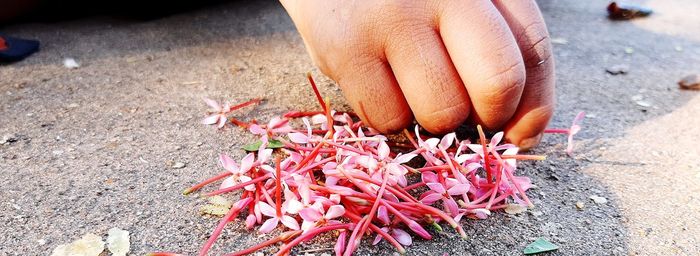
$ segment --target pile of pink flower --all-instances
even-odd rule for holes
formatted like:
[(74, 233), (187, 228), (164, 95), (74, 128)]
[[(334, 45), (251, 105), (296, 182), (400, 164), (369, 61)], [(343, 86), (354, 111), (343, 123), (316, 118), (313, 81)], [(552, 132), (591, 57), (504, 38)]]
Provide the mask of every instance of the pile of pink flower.
[[(205, 256), (227, 223), (243, 218), (247, 229), (257, 229), (261, 234), (278, 230), (277, 235), (264, 242), (229, 255), (249, 254), (269, 246), (280, 246), (275, 255), (288, 255), (294, 246), (312, 239), (320, 234), (331, 232), (338, 237), (334, 247), (336, 255), (351, 255), (358, 247), (362, 238), (370, 237), (375, 245), (384, 240), (402, 254), (412, 242), (412, 234), (423, 239), (432, 239), (427, 227), (440, 230), (440, 223), (446, 223), (464, 238), (465, 234), (459, 222), (464, 217), (478, 219), (487, 218), (494, 210), (512, 206), (533, 207), (525, 192), (532, 186), (529, 178), (516, 175), (517, 160), (543, 160), (543, 156), (518, 154), (518, 148), (511, 144), (500, 144), (504, 133), (497, 133), (487, 141), (480, 126), (478, 143), (457, 139), (453, 132), (440, 138), (429, 138), (421, 134), (418, 125), (412, 134), (405, 130), (406, 143), (391, 142), (384, 136), (365, 126), (350, 113), (335, 112), (317, 95), (324, 110), (319, 112), (291, 112), (281, 117), (272, 118), (267, 124), (246, 123), (227, 116), (232, 110), (259, 102), (255, 100), (237, 106), (221, 105), (211, 100), (205, 100), (213, 109), (214, 114), (203, 121), (208, 124), (226, 124), (227, 120), (244, 127), (261, 138), (258, 149), (237, 161), (222, 153), (219, 160), (224, 172), (186, 190), (185, 195), (214, 182), (219, 182), (219, 189), (205, 194), (209, 196), (235, 192), (240, 198), (221, 221), (199, 253)], [(292, 119), (301, 119), (299, 128), (291, 126)], [(151, 255), (172, 255), (164, 252)]]

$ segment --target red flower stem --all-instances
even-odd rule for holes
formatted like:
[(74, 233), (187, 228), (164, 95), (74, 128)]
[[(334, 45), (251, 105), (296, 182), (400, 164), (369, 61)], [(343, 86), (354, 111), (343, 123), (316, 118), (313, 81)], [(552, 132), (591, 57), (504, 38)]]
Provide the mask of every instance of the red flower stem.
[(229, 120), (232, 123), (240, 127), (248, 129), (251, 125), (251, 123), (250, 123), (236, 119), (237, 118), (230, 117)]
[(169, 252), (150, 252), (152, 253), (148, 253), (144, 256), (185, 256), (182, 254), (175, 253)]
[(325, 114), (327, 119), (328, 125), (328, 131), (331, 136), (333, 135), (334, 131), (334, 120), (330, 110), (330, 100), (326, 99), (327, 100), (325, 103)]
[[(368, 215), (365, 215), (368, 219), (362, 224), (358, 230), (359, 230), (360, 237), (355, 237), (354, 242), (348, 243), (348, 247), (346, 249), (345, 254), (349, 255), (348, 252), (352, 253), (356, 248), (359, 244), (363, 234), (364, 234), (367, 229), (369, 224), (371, 223), (375, 216), (378, 208), (380, 204), (379, 201), (381, 200), (376, 200), (373, 205)], [(382, 184), (377, 194), (377, 198), (383, 198), (388, 179), (386, 174), (384, 174)], [(351, 235), (350, 241), (353, 241), (353, 237)]]
[(496, 175), (496, 181), (494, 186), (493, 187), (493, 192), (492, 192), (489, 200), (485, 208), (487, 209), (491, 208), (494, 199), (495, 199), (497, 192), (500, 187), (500, 184), (502, 180), (502, 172), (501, 167), (503, 166), (497, 165), (496, 168), (497, 171), (498, 169), (498, 173)]
[(427, 185), (424, 182), (420, 181), (419, 182), (409, 185), (407, 185), (407, 186), (403, 188), (408, 191), (421, 187)]
[(284, 255), (289, 252), (292, 248), (302, 242), (313, 238), (320, 233), (321, 233), (333, 230), (344, 229), (351, 229), (353, 225), (351, 222), (346, 224), (336, 224), (328, 225), (312, 229), (309, 230), (282, 247), (275, 255)]
[(335, 159), (334, 157), (330, 157), (326, 158), (307, 166), (300, 169), (287, 174), (285, 177), (285, 178), (293, 174), (303, 174), (308, 171), (312, 169), (320, 166)]
[(419, 146), (413, 137), (407, 129), (404, 129), (403, 132), (404, 134), (410, 142), (416, 149), (420, 148)]
[[(354, 176), (348, 173), (341, 167), (337, 169), (342, 173), (354, 184), (364, 192), (371, 195), (373, 193), (366, 189), (366, 188), (356, 181), (356, 179), (361, 179), (359, 180), (370, 182), (378, 186), (381, 186), (381, 182), (377, 182), (376, 180), (370, 178), (359, 176)], [(402, 199), (406, 201), (412, 202), (416, 202), (418, 201), (405, 191), (403, 192), (391, 186), (388, 186), (387, 189), (393, 194)]]
[(220, 234), (226, 225), (235, 218), (238, 213), (242, 208), (237, 207), (237, 205), (245, 205), (249, 202), (250, 198), (246, 198), (233, 205), (227, 214), (219, 223), (212, 233), (208, 240), (203, 246), (198, 255), (199, 256), (205, 256), (210, 248), (218, 238)]
[(497, 152), (493, 152), (494, 155), (502, 166), (506, 169), (505, 173), (508, 179), (510, 179), (518, 192), (522, 198), (528, 205), (529, 208), (533, 208), (534, 206), (529, 199), (522, 188), (519, 183), (517, 183), (512, 173), (513, 172), (509, 165), (505, 163)]
[(357, 226), (363, 226), (364, 224), (369, 222), (369, 215), (365, 215), (364, 217), (359, 220), (356, 224), (356, 227), (351, 234), (347, 246), (344, 251), (343, 256), (350, 256), (356, 247), (354, 244), (361, 240), (362, 235), (359, 235), (359, 240), (358, 237), (358, 233), (360, 232), (360, 228)]
[(270, 175), (269, 173), (251, 180), (246, 182), (240, 183), (236, 185), (226, 188), (207, 193), (206, 196), (212, 196), (237, 190), (242, 188), (248, 185), (256, 183), (262, 181), (271, 177), (271, 173)]
[(448, 170), (450, 167), (447, 165), (438, 165), (436, 166), (432, 166), (419, 168), (415, 169), (421, 172), (426, 171), (433, 171), (444, 170)]
[[(311, 85), (315, 95), (324, 112), (326, 112), (328, 111), (327, 106), (322, 97), (312, 76), (310, 72), (307, 72), (307, 78), (310, 84)], [(330, 119), (329, 122), (330, 124)]]
[(259, 182), (255, 184), (257, 184), (258, 190), (261, 190), (263, 195), (265, 199), (268, 204), (272, 204), (274, 202), (272, 199), (272, 198), (267, 190), (268, 189), (265, 189), (263, 184), (260, 183), (262, 182)]
[(289, 231), (282, 234), (276, 237), (270, 239), (264, 242), (245, 249), (237, 252), (226, 254), (226, 256), (238, 256), (250, 254), (261, 249), (279, 242), (284, 242), (288, 240), (301, 234), (304, 231), (299, 230), (295, 231)]
[(486, 144), (486, 140), (485, 135), (481, 126), (482, 125), (477, 125), (477, 128), (479, 135), (480, 142), (482, 146), (484, 163), (484, 167), (486, 171), (487, 179), (487, 180), (490, 184), (492, 181), (492, 177), (489, 158), (489, 151)]
[(275, 166), (276, 176), (276, 180), (275, 178), (276, 186), (276, 190), (275, 188), (276, 194), (276, 213), (278, 218), (282, 218), (281, 203), (281, 175), (280, 162), (281, 162), (279, 154), (275, 159), (275, 163), (276, 167)]
[[(405, 254), (405, 248), (394, 238), (391, 235), (384, 231), (376, 225), (370, 223), (369, 226), (370, 229), (375, 232), (381, 236), (397, 249), (397, 251), (401, 254)], [(347, 217), (353, 221), (358, 222), (362, 218), (357, 215), (347, 210), (344, 216)]]
[(460, 225), (452, 218), (442, 211), (428, 205), (423, 204), (419, 202), (420, 203), (413, 203), (414, 206), (421, 208), (435, 215), (444, 220), (448, 223), (454, 228), (455, 228), (463, 239), (467, 238), (466, 234)]
[(259, 103), (262, 100), (259, 98), (255, 98), (243, 103), (230, 107), (228, 112), (227, 113), (243, 108), (250, 105)]
[(385, 200), (378, 198), (378, 202), (379, 201), (391, 212), (397, 217), (405, 224), (416, 234), (426, 240), (431, 240), (432, 236), (421, 226), (415, 221), (411, 219), (406, 216), (401, 212), (392, 206)]
[[(323, 111), (289, 111), (283, 115), (283, 117), (290, 118), (296, 118), (307, 117), (326, 113)], [(348, 111), (349, 112), (337, 111), (336, 114), (341, 114), (339, 115), (347, 114), (351, 117), (358, 117), (356, 113)]]
[[(503, 159), (507, 159), (526, 160), (545, 160), (546, 158), (546, 156), (542, 155), (501, 155), (501, 158)], [(493, 157), (491, 157), (495, 160), (497, 158)]]
[(182, 192), (183, 195), (187, 195), (198, 190), (207, 185), (214, 182), (232, 175), (232, 173), (228, 171), (225, 171), (200, 183), (193, 186), (187, 189)]
[(570, 133), (570, 130), (568, 129), (546, 129), (542, 132), (547, 133), (553, 133), (562, 134), (566, 134)]

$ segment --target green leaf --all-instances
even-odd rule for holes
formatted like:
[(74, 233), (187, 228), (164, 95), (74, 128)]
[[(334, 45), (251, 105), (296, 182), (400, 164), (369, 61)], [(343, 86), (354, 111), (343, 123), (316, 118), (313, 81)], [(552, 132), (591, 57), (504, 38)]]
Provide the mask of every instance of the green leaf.
[(540, 253), (553, 251), (558, 249), (558, 246), (542, 238), (538, 238), (538, 239), (525, 247), (524, 251), (523, 251), (525, 255), (539, 254)]
[[(243, 146), (242, 148), (247, 151), (257, 151), (263, 142), (259, 140), (253, 143)], [(283, 148), (284, 144), (280, 141), (276, 140), (269, 140), (268, 144), (266, 148), (270, 149)]]

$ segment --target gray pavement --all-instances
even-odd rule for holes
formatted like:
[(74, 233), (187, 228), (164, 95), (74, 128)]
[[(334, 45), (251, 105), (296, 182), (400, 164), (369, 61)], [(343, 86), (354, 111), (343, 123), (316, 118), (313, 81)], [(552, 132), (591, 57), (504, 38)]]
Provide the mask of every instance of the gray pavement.
[[(42, 51), (24, 61), (0, 67), (0, 136), (10, 134), (16, 141), (0, 146), (0, 255), (47, 255), (59, 244), (71, 242), (86, 233), (105, 235), (114, 226), (131, 232), (132, 256), (158, 250), (195, 254), (218, 221), (197, 214), (202, 198), (181, 196), (182, 189), (219, 172), (216, 157), (222, 151), (239, 157), (244, 154), (237, 148), (253, 138), (237, 128), (217, 131), (199, 123), (206, 108), (200, 97), (241, 101), (257, 96), (268, 99), (252, 111), (241, 111), (239, 117), (263, 120), (287, 110), (314, 109), (315, 103), (302, 74), (312, 69), (319, 79), (322, 91), (343, 109), (347, 108), (338, 89), (313, 67), (291, 22), (279, 4), (273, 1), (240, 1), (147, 21), (108, 17), (94, 17), (54, 23), (19, 24), (1, 28), (5, 33), (42, 40)], [(515, 217), (499, 212), (486, 221), (463, 220), (469, 239), (461, 241), (452, 230), (436, 235), (434, 241), (418, 241), (408, 248), (408, 255), (519, 255), (527, 244), (542, 236), (561, 247), (554, 255), (700, 255), (700, 146), (700, 91), (680, 91), (676, 83), (683, 75), (700, 72), (700, 2), (691, 0), (665, 1), (637, 1), (657, 10), (651, 17), (628, 22), (612, 22), (605, 18), (606, 1), (547, 0), (539, 1), (553, 38), (557, 64), (558, 108), (551, 127), (567, 127), (576, 113), (583, 110), (589, 114), (578, 137), (574, 159), (564, 155), (565, 137), (546, 136), (541, 146), (533, 151), (549, 156), (547, 160), (523, 165), (520, 172), (531, 177), (538, 188), (529, 193), (537, 208)], [(246, 232), (239, 223), (230, 225), (212, 251), (212, 256), (241, 249), (265, 239), (257, 234)], [(386, 245), (364, 247), (357, 255), (393, 255), (393, 251)], [(605, 73), (605, 68), (620, 64), (629, 65), (629, 74), (613, 76)], [(333, 247), (322, 238), (294, 252)], [(63, 68), (63, 58), (74, 57), (82, 67), (75, 69)], [(607, 197), (607, 204), (595, 204), (588, 198), (593, 195)], [(173, 162), (187, 163), (184, 168), (171, 168)], [(583, 211), (576, 208), (577, 201), (585, 202)]]

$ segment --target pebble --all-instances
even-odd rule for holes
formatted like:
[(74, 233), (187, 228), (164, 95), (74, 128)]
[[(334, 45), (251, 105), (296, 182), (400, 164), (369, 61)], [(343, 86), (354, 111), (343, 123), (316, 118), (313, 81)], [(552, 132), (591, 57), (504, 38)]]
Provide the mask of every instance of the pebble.
[(609, 201), (604, 197), (602, 197), (594, 195), (589, 197), (591, 198), (589, 199), (593, 200), (594, 203), (599, 204), (605, 204)]
[(186, 167), (187, 164), (182, 162), (175, 162), (171, 167), (174, 169), (180, 169)]
[(64, 66), (67, 68), (74, 69), (80, 67), (80, 65), (75, 59), (71, 58), (65, 58), (63, 61)]
[(40, 239), (36, 241), (38, 245), (39, 245), (41, 246), (46, 244), (48, 242), (44, 239)]
[(508, 214), (514, 215), (519, 214), (526, 211), (527, 209), (526, 207), (519, 204), (509, 204), (505, 207), (504, 211)]
[(681, 89), (692, 90), (700, 90), (700, 74), (692, 74), (694, 75), (689, 75), (682, 78), (678, 83)]
[(648, 101), (641, 100), (639, 101), (634, 102), (639, 106), (647, 108), (652, 106), (652, 103)]
[(585, 204), (583, 202), (579, 201), (577, 201), (576, 204), (575, 203), (577, 209), (579, 210), (583, 210), (585, 206)]
[(606, 68), (606, 72), (612, 75), (614, 75), (625, 74), (629, 72), (629, 66), (624, 64), (618, 64), (620, 65), (616, 65)]
[(118, 228), (114, 227), (109, 230), (107, 240), (106, 239), (108, 249), (112, 254), (112, 256), (126, 256), (130, 249), (130, 241), (129, 232), (125, 230)]
[(552, 38), (551, 39), (551, 43), (554, 44), (564, 45), (568, 44), (568, 40), (565, 38), (558, 37), (554, 37)]

